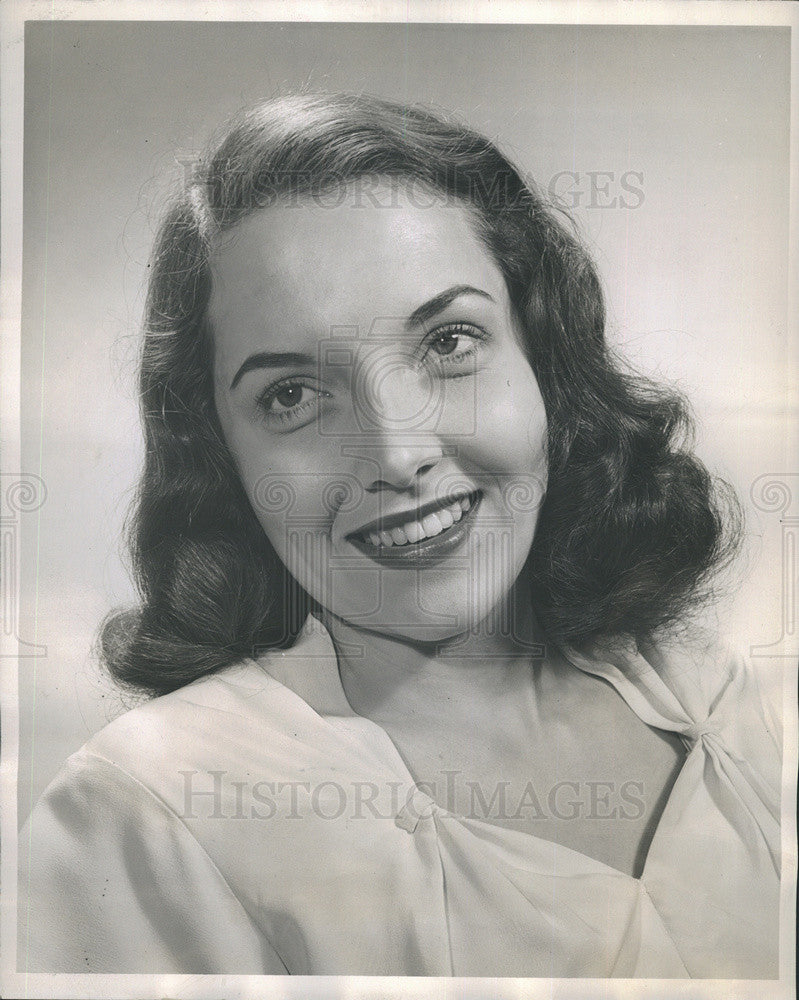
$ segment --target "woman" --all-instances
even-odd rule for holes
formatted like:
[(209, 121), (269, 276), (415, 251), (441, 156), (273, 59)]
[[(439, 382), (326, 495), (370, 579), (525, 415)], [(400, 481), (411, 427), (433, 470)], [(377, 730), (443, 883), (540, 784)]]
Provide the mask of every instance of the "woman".
[(623, 373), (605, 346), (602, 296), (594, 268), (571, 231), (490, 141), (428, 112), (362, 96), (289, 97), (259, 106), (230, 127), (164, 221), (153, 260), (141, 373), (146, 459), (131, 540), (142, 607), (110, 618), (101, 634), (104, 658), (119, 682), (159, 696), (115, 721), (72, 757), (32, 814), (26, 967), (31, 971), (527, 976), (776, 977), (780, 756), (749, 670), (715, 644), (686, 642), (684, 626), (711, 572), (734, 551), (735, 506), (686, 447), (687, 413), (677, 396)]

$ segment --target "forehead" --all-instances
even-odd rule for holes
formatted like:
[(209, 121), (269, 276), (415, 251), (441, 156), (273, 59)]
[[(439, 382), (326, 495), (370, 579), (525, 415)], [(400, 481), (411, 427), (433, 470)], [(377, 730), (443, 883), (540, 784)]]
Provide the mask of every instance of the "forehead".
[(284, 349), (287, 339), (325, 337), (333, 326), (357, 326), (360, 337), (378, 320), (405, 318), (423, 302), (455, 284), (471, 284), (489, 293), (499, 304), (506, 296), (504, 278), (476, 232), (473, 218), (466, 206), (421, 188), (416, 192), (395, 190), (375, 204), (348, 196), (334, 206), (321, 199), (304, 198), (293, 204), (280, 204), (254, 212), (226, 234), (212, 256), (212, 293), (209, 311), (218, 351), (241, 351), (255, 346)]

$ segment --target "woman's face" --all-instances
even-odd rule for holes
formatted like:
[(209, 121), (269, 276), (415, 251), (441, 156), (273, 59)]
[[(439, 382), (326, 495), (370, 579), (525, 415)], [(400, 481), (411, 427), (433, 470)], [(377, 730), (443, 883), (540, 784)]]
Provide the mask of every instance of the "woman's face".
[(474, 230), (470, 212), (460, 204), (393, 188), (389, 195), (363, 200), (354, 189), (323, 199), (303, 199), (254, 212), (228, 233), (212, 257), (213, 289), (209, 311), (215, 339), (215, 401), (223, 432), (254, 510), (273, 547), (300, 585), (329, 611), (355, 625), (418, 641), (443, 640), (475, 627), (506, 598), (530, 551), (546, 479), (546, 417), (538, 385), (520, 344), (504, 279)]

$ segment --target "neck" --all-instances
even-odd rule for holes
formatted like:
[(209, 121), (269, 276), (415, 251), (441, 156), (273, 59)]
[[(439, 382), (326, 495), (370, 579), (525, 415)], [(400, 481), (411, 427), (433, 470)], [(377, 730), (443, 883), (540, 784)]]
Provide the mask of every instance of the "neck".
[(543, 657), (543, 638), (535, 620), (528, 587), (518, 581), (501, 605), (471, 629), (437, 642), (422, 642), (358, 627), (328, 612), (321, 615), (336, 647), (342, 684), (349, 701), (355, 711), (375, 720), (416, 718), (421, 725), (435, 718), (445, 706), (451, 711), (453, 704), (472, 704), (475, 698), (487, 706), (518, 697), (522, 688), (529, 692), (531, 681), (531, 663)]

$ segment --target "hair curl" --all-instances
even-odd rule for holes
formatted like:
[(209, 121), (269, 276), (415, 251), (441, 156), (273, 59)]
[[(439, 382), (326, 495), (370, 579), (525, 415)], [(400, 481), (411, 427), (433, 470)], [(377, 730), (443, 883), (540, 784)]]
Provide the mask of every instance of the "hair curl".
[(264, 647), (290, 645), (304, 621), (310, 600), (278, 560), (252, 510), (224, 442), (213, 402), (211, 331), (207, 315), (211, 286), (209, 256), (213, 241), (247, 215), (291, 194), (321, 192), (368, 176), (410, 179), (471, 208), (482, 239), (503, 273), (548, 416), (548, 485), (528, 563), (537, 617), (551, 642), (567, 647), (628, 633), (640, 641), (683, 618), (698, 602), (711, 572), (734, 553), (740, 533), (739, 507), (731, 490), (714, 479), (690, 451), (691, 420), (681, 396), (625, 371), (606, 346), (603, 295), (594, 265), (566, 220), (487, 138), (424, 108), (401, 106), (362, 95), (289, 96), (262, 104), (234, 121), (163, 219), (152, 261), (140, 371), (140, 395), (145, 435), (145, 463), (127, 534), (141, 606), (109, 614), (100, 631), (100, 654), (114, 677), (122, 684), (154, 694), (165, 693)]

